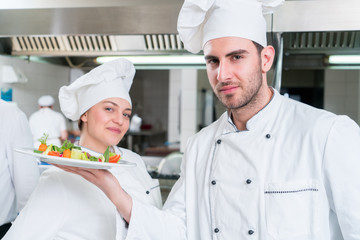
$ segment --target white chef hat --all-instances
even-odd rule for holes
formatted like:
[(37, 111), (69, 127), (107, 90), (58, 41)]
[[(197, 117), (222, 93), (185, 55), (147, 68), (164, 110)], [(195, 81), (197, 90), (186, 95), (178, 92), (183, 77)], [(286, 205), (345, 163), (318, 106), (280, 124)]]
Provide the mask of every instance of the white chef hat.
[(80, 116), (97, 103), (105, 99), (115, 97), (121, 98), (127, 100), (131, 105), (131, 99), (129, 95), (129, 91), (132, 84), (135, 73), (135, 69), (132, 63), (128, 60), (124, 58), (120, 58), (103, 64), (95, 68), (77, 79), (71, 85), (61, 87), (59, 93), (59, 100), (61, 109), (66, 117), (74, 121), (80, 119)]
[(41, 96), (38, 100), (38, 105), (44, 107), (48, 107), (53, 105), (54, 103), (54, 98), (52, 96), (48, 95), (43, 95), (45, 96)]
[(263, 14), (270, 14), (285, 1), (283, 0), (185, 0), (178, 18), (178, 30), (180, 38), (184, 44), (185, 49), (193, 53), (198, 53), (203, 47), (206, 42), (212, 39), (224, 37), (242, 37), (254, 41), (263, 46), (267, 46), (266, 35), (266, 22)]

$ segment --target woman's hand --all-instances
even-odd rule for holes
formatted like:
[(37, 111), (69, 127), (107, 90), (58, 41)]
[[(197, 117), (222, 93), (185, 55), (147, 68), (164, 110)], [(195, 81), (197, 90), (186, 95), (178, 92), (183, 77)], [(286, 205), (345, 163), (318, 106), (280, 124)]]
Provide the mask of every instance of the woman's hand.
[(121, 215), (128, 223), (130, 222), (132, 205), (132, 200), (130, 196), (124, 191), (116, 178), (109, 171), (101, 169), (95, 169), (75, 167), (54, 164), (53, 165), (68, 172), (80, 175), (81, 176), (101, 189), (114, 204)]

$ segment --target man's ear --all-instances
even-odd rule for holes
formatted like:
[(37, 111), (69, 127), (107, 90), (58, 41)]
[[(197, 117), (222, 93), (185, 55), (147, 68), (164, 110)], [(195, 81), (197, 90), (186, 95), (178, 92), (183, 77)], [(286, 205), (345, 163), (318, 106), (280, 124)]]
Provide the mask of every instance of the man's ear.
[(271, 69), (274, 59), (275, 53), (275, 49), (271, 46), (268, 46), (264, 47), (261, 53), (261, 62), (262, 70), (265, 74), (267, 72)]

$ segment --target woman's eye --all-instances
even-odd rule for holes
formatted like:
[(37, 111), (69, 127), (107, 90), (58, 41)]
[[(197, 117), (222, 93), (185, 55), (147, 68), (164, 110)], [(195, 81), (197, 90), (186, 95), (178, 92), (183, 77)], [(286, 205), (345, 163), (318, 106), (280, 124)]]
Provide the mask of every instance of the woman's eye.
[(124, 113), (123, 116), (127, 118), (130, 118), (132, 116), (130, 114)]
[(105, 110), (111, 112), (109, 111), (113, 111), (113, 108), (109, 107), (105, 108)]

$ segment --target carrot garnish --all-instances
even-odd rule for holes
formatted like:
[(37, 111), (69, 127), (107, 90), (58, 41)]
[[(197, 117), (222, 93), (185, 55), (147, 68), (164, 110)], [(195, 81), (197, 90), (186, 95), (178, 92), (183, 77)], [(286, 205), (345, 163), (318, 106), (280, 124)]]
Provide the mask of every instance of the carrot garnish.
[(120, 154), (116, 155), (114, 155), (109, 157), (109, 163), (117, 163), (118, 162), (120, 158)]
[(65, 149), (63, 152), (63, 153), (62, 157), (67, 158), (71, 158), (71, 150), (69, 149)]
[(50, 151), (49, 150), (48, 155), (53, 156), (60, 156), (60, 153), (56, 151)]
[(48, 136), (48, 134), (44, 133), (42, 137), (39, 139), (38, 140), (41, 144), (39, 146), (38, 150), (41, 151), (45, 151), (47, 149), (47, 145), (46, 143)]

